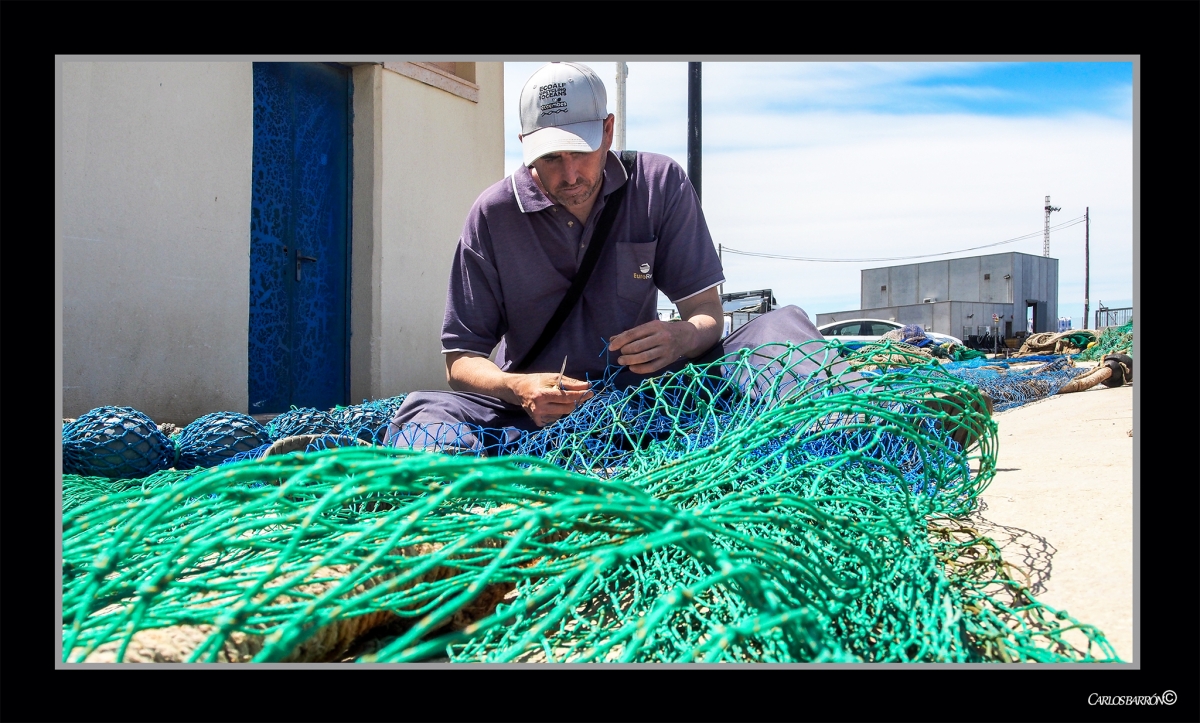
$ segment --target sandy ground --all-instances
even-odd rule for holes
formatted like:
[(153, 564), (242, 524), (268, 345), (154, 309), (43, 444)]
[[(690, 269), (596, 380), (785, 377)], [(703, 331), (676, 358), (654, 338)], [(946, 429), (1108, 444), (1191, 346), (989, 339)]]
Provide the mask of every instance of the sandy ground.
[(997, 414), (999, 438), (996, 479), (981, 495), (983, 505), (974, 517), (980, 530), (1001, 545), (1005, 560), (1030, 572), (1035, 598), (1101, 630), (1124, 662), (1134, 662), (1133, 629), (1133, 433), (1133, 387), (1108, 388), (1101, 385), (1086, 391), (1056, 396)]

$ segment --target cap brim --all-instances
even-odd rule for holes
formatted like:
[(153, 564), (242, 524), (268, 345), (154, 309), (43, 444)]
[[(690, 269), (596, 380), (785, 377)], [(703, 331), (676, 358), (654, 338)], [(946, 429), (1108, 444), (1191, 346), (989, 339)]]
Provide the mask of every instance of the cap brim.
[(545, 127), (526, 135), (521, 139), (524, 159), (524, 164), (528, 167), (537, 159), (549, 153), (560, 152), (593, 152), (601, 148), (603, 140), (604, 120), (595, 120), (560, 126)]

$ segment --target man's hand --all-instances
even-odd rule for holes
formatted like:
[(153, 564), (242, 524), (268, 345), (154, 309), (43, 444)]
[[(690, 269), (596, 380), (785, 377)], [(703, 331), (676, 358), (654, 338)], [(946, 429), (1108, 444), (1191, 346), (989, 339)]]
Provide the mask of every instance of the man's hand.
[(581, 404), (595, 395), (589, 390), (589, 382), (572, 379), (564, 376), (561, 379), (562, 390), (559, 389), (559, 375), (555, 373), (518, 374), (511, 386), (512, 391), (517, 395), (523, 408), (539, 427), (544, 427), (571, 413)]
[(682, 358), (693, 358), (705, 353), (721, 336), (723, 315), (718, 290), (714, 287), (677, 303), (683, 321), (666, 322), (654, 320), (611, 337), (608, 349), (620, 353), (616, 363), (626, 366), (634, 373), (647, 374), (655, 372)]
[(487, 357), (467, 352), (446, 353), (447, 380), (451, 389), (488, 395), (522, 406), (539, 427), (548, 425), (570, 413), (585, 401), (593, 397), (587, 382), (563, 376), (559, 387), (559, 373), (535, 373), (527, 374), (503, 372)]
[(685, 322), (664, 322), (660, 320), (653, 320), (610, 338), (608, 349), (620, 353), (616, 363), (626, 366), (635, 373), (646, 374), (654, 372), (687, 355), (694, 345), (697, 330), (692, 324)]

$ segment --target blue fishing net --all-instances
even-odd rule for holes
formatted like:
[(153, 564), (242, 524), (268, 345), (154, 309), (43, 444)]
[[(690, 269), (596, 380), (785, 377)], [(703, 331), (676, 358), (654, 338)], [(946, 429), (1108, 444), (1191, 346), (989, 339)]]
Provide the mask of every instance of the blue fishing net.
[(959, 362), (944, 365), (945, 371), (974, 385), (993, 400), (997, 412), (1010, 409), (1051, 396), (1086, 370), (1075, 367), (1070, 358), (1065, 356), (1055, 356), (1052, 361), (1024, 370), (1009, 368), (988, 368), (970, 366), (971, 362)]

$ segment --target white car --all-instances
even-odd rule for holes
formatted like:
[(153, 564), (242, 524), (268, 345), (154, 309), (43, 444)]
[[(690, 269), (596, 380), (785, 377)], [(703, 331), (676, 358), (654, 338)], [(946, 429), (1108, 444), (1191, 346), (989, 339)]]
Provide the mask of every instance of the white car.
[[(876, 319), (853, 319), (841, 321), (832, 322), (817, 328), (826, 339), (838, 339), (842, 341), (877, 341), (885, 334), (893, 330), (902, 329), (904, 325), (893, 321)], [(925, 336), (940, 345), (947, 342), (962, 346), (963, 342), (958, 338), (948, 335), (929, 331), (925, 331)]]

